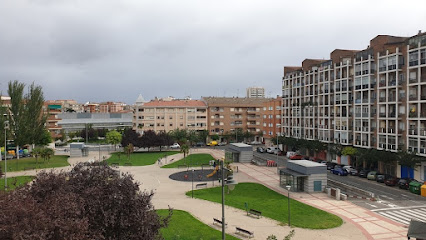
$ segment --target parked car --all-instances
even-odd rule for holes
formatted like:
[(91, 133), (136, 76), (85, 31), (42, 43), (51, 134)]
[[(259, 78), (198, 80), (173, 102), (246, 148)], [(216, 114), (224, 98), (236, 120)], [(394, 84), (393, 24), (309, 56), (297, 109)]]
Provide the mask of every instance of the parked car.
[(292, 157), (290, 156), (296, 155), (296, 152), (291, 151), (287, 151), (286, 156), (288, 158)]
[(203, 142), (198, 142), (194, 145), (197, 147), (204, 147), (205, 145), (205, 143)]
[(361, 169), (358, 174), (359, 177), (367, 178), (367, 174), (369, 173), (369, 170), (365, 169)]
[(359, 172), (357, 169), (351, 169), (350, 171), (350, 175), (353, 176), (358, 176)]
[(393, 176), (389, 176), (389, 177), (385, 179), (384, 183), (388, 186), (396, 186), (398, 184), (399, 178)]
[(219, 141), (218, 146), (224, 146), (228, 143), (224, 142), (220, 142)]
[(409, 189), (409, 183), (414, 180), (410, 178), (401, 178), (398, 182), (398, 184), (397, 182), (399, 188), (407, 190)]
[(266, 152), (272, 154), (276, 154), (278, 150), (278, 148), (276, 147), (268, 147), (266, 150)]
[(324, 160), (320, 162), (320, 164), (325, 165), (327, 164), (327, 161), (324, 161)]
[(290, 160), (302, 160), (304, 156), (299, 154), (296, 154), (292, 156), (291, 155)]
[(169, 147), (172, 149), (176, 149), (180, 148), (180, 145), (177, 143), (175, 143)]
[(333, 168), (338, 164), (333, 162), (328, 162), (326, 163), (327, 167), (327, 170), (335, 169)]
[(331, 168), (331, 173), (341, 176), (347, 176), (348, 174), (346, 170), (340, 167), (336, 167), (332, 169)]
[(382, 173), (377, 173), (376, 176), (376, 181), (381, 183), (385, 183), (384, 182), (387, 177), (389, 177), (389, 176)]
[(377, 172), (375, 171), (370, 171), (369, 173), (368, 171), (367, 178), (369, 180), (376, 180)]
[(218, 142), (216, 141), (211, 141), (206, 145), (209, 146), (214, 146), (218, 145)]
[(323, 162), (323, 160), (316, 157), (310, 157), (309, 160), (311, 160), (311, 161), (320, 163), (322, 160)]
[(257, 147), (256, 150), (257, 152), (262, 153), (266, 152), (266, 149), (263, 147)]
[(350, 173), (352, 169), (355, 169), (353, 167), (349, 165), (346, 165), (342, 167), (343, 169), (347, 171), (348, 175)]

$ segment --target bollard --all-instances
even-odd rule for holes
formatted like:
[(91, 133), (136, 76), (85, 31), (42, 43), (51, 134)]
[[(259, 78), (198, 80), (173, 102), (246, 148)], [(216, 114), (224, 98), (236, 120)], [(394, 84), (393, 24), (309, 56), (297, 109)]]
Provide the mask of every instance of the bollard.
[(340, 200), (341, 190), (338, 188), (336, 188), (336, 200)]
[(331, 197), (331, 188), (326, 188), (327, 196), (330, 197)]

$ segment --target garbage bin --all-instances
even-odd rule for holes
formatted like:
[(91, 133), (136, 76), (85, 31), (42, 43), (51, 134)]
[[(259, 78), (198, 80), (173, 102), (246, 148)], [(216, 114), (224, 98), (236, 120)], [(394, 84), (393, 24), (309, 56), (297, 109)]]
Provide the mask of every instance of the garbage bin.
[(416, 181), (412, 181), (411, 183), (410, 181), (409, 188), (410, 192), (412, 192), (412, 193), (420, 195), (420, 189), (422, 185), (421, 183)]
[(426, 183), (425, 181), (424, 185), (421, 186), (421, 196), (426, 197)]

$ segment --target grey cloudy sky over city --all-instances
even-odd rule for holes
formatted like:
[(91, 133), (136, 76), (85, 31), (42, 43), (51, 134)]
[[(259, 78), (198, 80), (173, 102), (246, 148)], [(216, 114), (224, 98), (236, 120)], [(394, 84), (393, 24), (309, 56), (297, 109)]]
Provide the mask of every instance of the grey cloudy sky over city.
[(80, 102), (92, 101), (97, 102), (109, 100), (133, 103), (140, 93), (147, 100), (166, 96), (199, 98), (203, 96), (244, 96), (246, 87), (253, 86), (262, 86), (266, 88), (266, 95), (273, 97), (280, 93), (284, 65), (300, 65), (304, 58), (327, 59), (333, 49), (365, 49), (371, 39), (380, 34), (400, 36), (413, 36), (420, 30), (426, 31), (426, 0), (395, 1), (391, 0), (323, 1), (263, 1), (237, 0), (196, 1), (178, 0), (162, 1), (122, 0), (118, 1), (98, 0), (2, 0), (0, 6), (0, 92), (6, 93), (8, 80), (17, 80), (27, 83), (34, 82), (43, 87), (46, 99), (74, 99)]

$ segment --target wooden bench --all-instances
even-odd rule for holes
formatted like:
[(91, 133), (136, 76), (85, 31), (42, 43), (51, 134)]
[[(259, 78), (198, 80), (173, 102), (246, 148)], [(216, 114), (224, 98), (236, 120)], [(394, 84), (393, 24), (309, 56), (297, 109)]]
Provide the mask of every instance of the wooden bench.
[(248, 235), (250, 237), (248, 238), (254, 237), (254, 233), (253, 231), (249, 231), (245, 229), (239, 228), (241, 227), (236, 227), (236, 231), (237, 235), (239, 233), (243, 233)]
[(124, 163), (124, 166), (132, 166), (132, 163)]
[[(221, 227), (223, 223), (221, 220), (214, 218), (213, 217), (214, 223), (213, 221), (213, 225), (217, 223), (217, 225), (218, 223)], [(225, 227), (227, 227), (227, 225), (225, 222)]]
[(248, 214), (256, 215), (259, 219), (262, 214), (261, 212), (253, 209), (250, 209), (248, 212)]
[(196, 184), (196, 188), (201, 187), (207, 187), (207, 183), (199, 183), (201, 184)]

